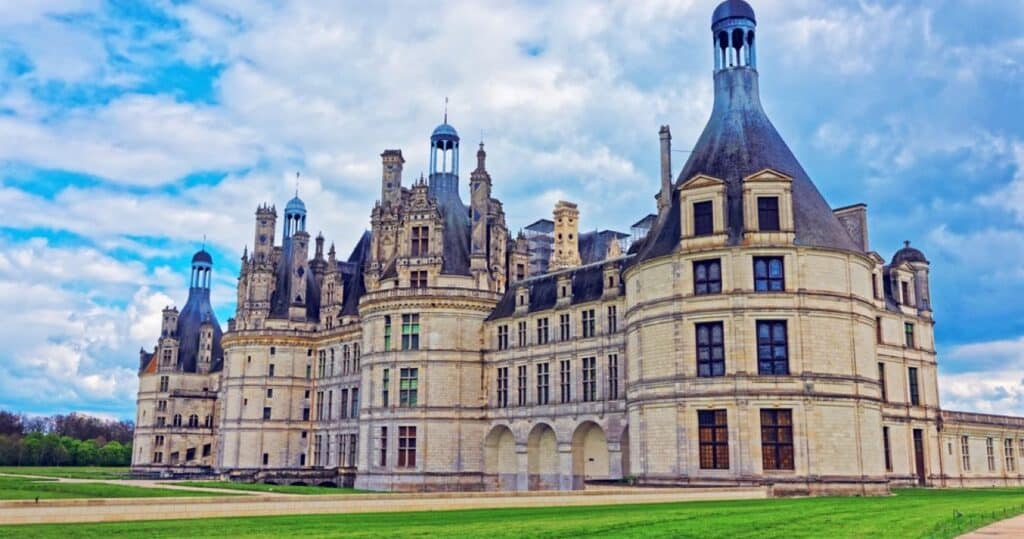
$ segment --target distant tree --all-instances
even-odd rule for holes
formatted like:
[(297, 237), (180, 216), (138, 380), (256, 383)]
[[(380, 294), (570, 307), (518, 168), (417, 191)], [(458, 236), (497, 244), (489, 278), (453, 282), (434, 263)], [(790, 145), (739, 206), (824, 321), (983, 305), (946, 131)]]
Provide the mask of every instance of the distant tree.
[(0, 435), (14, 435), (21, 436), (24, 432), (24, 417), (23, 415), (10, 412), (4, 410), (0, 410)]

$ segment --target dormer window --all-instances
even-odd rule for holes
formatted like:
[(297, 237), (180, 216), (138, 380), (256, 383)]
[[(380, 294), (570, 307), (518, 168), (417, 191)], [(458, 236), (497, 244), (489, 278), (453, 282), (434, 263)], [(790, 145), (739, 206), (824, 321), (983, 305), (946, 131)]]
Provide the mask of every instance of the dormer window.
[(758, 217), (758, 227), (760, 231), (780, 231), (779, 208), (779, 201), (778, 197), (763, 197), (757, 197)]
[(693, 204), (693, 218), (694, 236), (708, 236), (713, 234), (714, 226), (712, 201), (697, 202)]

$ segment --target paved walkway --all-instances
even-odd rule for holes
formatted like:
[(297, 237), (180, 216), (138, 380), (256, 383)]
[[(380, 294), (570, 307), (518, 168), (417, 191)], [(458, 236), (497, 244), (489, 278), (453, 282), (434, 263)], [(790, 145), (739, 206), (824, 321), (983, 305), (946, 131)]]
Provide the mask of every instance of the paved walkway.
[(1015, 517), (998, 522), (961, 536), (960, 539), (981, 539), (1006, 538), (1019, 538), (1024, 537), (1024, 515)]
[(697, 488), (675, 489), (662, 488), (600, 489), (566, 492), (522, 492), (379, 494), (318, 495), (289, 497), (261, 495), (241, 497), (76, 499), (41, 501), (37, 504), (30, 500), (0, 502), (0, 524), (101, 522), (247, 516), (454, 510), (469, 509), (660, 503), (705, 500), (755, 499), (768, 497), (765, 488), (751, 487), (747, 488)]

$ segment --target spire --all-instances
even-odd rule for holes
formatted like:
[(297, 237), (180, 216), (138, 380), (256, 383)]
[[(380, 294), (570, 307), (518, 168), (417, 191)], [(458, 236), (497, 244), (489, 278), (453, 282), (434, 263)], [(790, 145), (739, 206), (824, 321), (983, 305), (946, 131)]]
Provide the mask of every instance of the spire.
[(484, 149), (484, 144), (482, 140), (479, 144), (479, 148), (477, 152), (477, 169), (473, 172), (482, 172), (486, 171), (485, 161), (486, 159), (486, 153)]

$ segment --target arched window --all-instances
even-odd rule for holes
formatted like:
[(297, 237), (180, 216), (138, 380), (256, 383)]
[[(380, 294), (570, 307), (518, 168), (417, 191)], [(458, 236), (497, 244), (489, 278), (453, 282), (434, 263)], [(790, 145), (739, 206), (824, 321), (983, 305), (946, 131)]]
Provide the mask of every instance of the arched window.
[(188, 427), (191, 428), (198, 428), (199, 424), (199, 420), (198, 415), (194, 414), (192, 414), (189, 418), (188, 423)]
[(212, 428), (213, 424), (213, 420), (212, 415), (207, 415), (205, 418), (204, 422), (204, 426), (207, 428)]
[(175, 414), (173, 417), (172, 426), (175, 427), (181, 427), (182, 421), (182, 416), (179, 414)]

